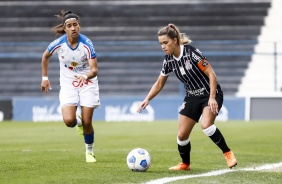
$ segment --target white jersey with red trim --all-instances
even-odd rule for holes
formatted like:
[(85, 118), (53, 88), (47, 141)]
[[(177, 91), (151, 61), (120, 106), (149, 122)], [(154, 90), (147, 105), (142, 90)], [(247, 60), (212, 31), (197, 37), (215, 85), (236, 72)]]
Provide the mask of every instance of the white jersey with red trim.
[[(96, 54), (94, 47), (90, 39), (88, 39), (84, 34), (79, 34), (79, 38), (77, 46), (75, 48), (71, 48), (67, 40), (67, 35), (65, 34), (55, 40), (48, 46), (47, 50), (52, 54), (57, 53), (60, 63), (60, 86), (65, 87), (76, 87), (74, 88), (83, 87), (76, 84), (78, 84), (77, 80), (75, 76), (86, 75), (90, 70), (88, 59), (95, 58)], [(98, 81), (97, 76), (96, 77), (88, 80), (86, 82), (84, 85), (89, 85), (93, 83)]]

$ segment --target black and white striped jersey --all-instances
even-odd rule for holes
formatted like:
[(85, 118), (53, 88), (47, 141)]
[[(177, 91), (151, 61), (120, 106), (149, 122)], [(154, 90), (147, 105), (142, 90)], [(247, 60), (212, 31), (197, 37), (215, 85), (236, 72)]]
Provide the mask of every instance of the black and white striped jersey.
[[(172, 55), (166, 55), (164, 59), (161, 75), (168, 76), (172, 71), (176, 76), (184, 85), (187, 97), (194, 96), (208, 96), (210, 92), (210, 88), (209, 79), (203, 71), (210, 66), (207, 60), (200, 51), (196, 48), (190, 45), (180, 45), (181, 53), (180, 51), (180, 55), (177, 59)], [(217, 87), (216, 92), (222, 94), (221, 86), (217, 83)]]

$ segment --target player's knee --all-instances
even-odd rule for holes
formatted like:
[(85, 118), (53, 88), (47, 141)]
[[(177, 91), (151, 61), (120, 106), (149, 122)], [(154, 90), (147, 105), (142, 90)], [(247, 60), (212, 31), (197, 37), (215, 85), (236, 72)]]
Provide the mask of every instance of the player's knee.
[(216, 126), (214, 124), (204, 129), (203, 127), (203, 132), (208, 136), (210, 136), (214, 134), (216, 130)]
[(75, 127), (77, 123), (76, 124), (76, 119), (75, 118), (71, 118), (67, 117), (69, 118), (64, 118), (64, 122), (67, 127)]
[(182, 132), (184, 133), (178, 132), (177, 140), (184, 141), (188, 139), (189, 138), (189, 134), (188, 136), (187, 133)]
[(177, 144), (181, 146), (183, 146), (187, 145), (190, 141), (189, 137), (185, 139), (179, 139), (179, 136), (177, 136)]

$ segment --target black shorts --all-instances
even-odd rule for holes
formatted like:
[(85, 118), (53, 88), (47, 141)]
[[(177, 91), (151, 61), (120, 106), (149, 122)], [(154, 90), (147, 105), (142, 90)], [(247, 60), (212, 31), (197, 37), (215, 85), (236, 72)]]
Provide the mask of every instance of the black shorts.
[[(208, 105), (209, 96), (197, 96), (195, 97), (185, 97), (184, 101), (179, 112), (180, 114), (188, 117), (198, 122), (202, 114), (203, 109)], [(216, 100), (218, 104), (218, 112), (221, 108), (223, 103), (223, 95), (221, 94), (216, 94)]]

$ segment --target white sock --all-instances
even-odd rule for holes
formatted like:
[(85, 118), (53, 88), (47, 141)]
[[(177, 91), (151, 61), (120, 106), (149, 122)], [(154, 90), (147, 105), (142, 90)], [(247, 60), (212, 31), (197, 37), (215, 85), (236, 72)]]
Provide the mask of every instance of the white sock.
[(189, 139), (181, 141), (178, 139), (178, 135), (177, 137), (177, 144), (181, 146), (183, 146), (187, 145), (190, 141), (189, 137), (187, 138)]
[(86, 144), (85, 142), (86, 152), (86, 154), (91, 153), (89, 154), (94, 154), (94, 143), (90, 144)]
[(82, 126), (82, 123), (81, 118), (77, 117), (76, 118), (77, 122), (77, 126)]
[(203, 131), (206, 135), (210, 137), (211, 136), (215, 133), (216, 129), (216, 127), (214, 124), (209, 127), (205, 129), (203, 129)]

